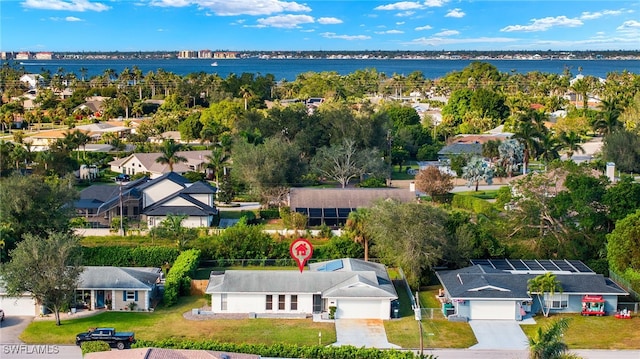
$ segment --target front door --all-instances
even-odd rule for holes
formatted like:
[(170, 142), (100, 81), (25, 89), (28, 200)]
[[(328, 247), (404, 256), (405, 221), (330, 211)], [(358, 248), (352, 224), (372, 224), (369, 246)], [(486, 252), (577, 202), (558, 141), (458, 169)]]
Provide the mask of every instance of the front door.
[(98, 290), (97, 293), (96, 304), (96, 308), (103, 308), (104, 306), (104, 300), (105, 294), (104, 290)]
[(323, 308), (322, 307), (322, 298), (320, 294), (314, 294), (313, 297), (313, 313), (321, 313)]

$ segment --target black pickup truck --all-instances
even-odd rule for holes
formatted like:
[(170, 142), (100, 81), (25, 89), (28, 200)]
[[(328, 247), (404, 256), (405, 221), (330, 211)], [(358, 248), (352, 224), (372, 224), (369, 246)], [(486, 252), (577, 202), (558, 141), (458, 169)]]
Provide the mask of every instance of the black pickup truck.
[(86, 332), (80, 333), (76, 335), (76, 345), (80, 346), (83, 342), (94, 341), (103, 341), (108, 343), (111, 347), (115, 347), (120, 350), (131, 347), (129, 346), (136, 342), (134, 332), (116, 332), (114, 328), (94, 328)]

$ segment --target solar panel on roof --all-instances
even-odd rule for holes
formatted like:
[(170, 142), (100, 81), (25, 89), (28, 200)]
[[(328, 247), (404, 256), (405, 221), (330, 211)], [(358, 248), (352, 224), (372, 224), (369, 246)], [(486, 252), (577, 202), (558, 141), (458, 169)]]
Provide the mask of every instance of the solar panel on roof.
[(527, 268), (528, 266), (530, 270), (541, 271), (545, 269), (534, 260), (523, 260), (523, 263), (527, 265)]
[(472, 259), (471, 262), (472, 265), (483, 265), (492, 267), (492, 266), (489, 260), (485, 259)]
[(324, 272), (330, 272), (338, 270), (343, 268), (343, 264), (342, 260), (336, 260), (329, 262), (317, 268), (317, 271)]
[(496, 269), (503, 270), (512, 270), (513, 268), (508, 261), (509, 260), (503, 259), (492, 259), (491, 262)]
[(553, 262), (563, 271), (576, 272), (576, 269), (570, 265), (570, 264), (563, 260), (557, 260)]
[(524, 271), (528, 270), (528, 268), (521, 260), (517, 259), (518, 260), (510, 260), (511, 265), (517, 270), (521, 270)]
[(592, 273), (593, 271), (583, 263), (581, 261), (577, 260), (569, 260), (568, 262), (572, 265), (581, 273)]
[(557, 271), (558, 269), (558, 267), (550, 260), (538, 260), (538, 262), (545, 270), (550, 271)]

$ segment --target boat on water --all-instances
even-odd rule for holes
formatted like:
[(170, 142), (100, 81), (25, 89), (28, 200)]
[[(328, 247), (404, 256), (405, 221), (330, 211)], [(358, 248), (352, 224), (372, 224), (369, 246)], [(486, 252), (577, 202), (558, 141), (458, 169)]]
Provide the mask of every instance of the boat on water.
[(218, 66), (218, 63), (217, 62), (213, 62), (212, 64), (211, 62), (211, 66)]

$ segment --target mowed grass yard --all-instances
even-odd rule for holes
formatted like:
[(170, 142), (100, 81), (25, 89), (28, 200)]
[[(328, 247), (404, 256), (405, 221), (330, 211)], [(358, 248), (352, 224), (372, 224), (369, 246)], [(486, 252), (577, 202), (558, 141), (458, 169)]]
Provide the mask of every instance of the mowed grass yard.
[(141, 312), (106, 312), (90, 317), (62, 321), (62, 325), (58, 327), (50, 320), (32, 322), (19, 338), (27, 343), (74, 344), (76, 334), (93, 327), (114, 327), (120, 331), (134, 331), (137, 339), (158, 340), (169, 338), (199, 340), (215, 340), (221, 342), (262, 344), (287, 343), (301, 345), (317, 345), (319, 331), (326, 343), (336, 342), (335, 326), (331, 323), (315, 323), (310, 319), (221, 319), (197, 321), (184, 319), (183, 314), (206, 305), (206, 299), (202, 297), (183, 297), (176, 306), (169, 308), (160, 308), (151, 313)]

